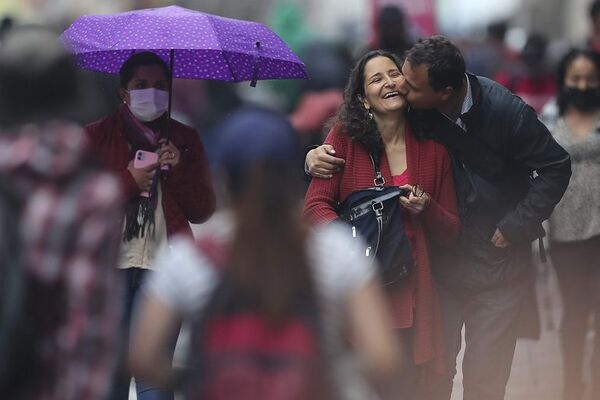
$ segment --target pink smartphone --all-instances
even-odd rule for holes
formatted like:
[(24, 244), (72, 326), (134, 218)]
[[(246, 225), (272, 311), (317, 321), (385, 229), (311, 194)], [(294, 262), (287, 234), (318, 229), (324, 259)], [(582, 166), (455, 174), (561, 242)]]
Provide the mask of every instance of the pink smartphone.
[[(158, 162), (158, 154), (156, 153), (142, 150), (138, 150), (135, 154), (134, 163), (134, 168), (144, 168), (150, 165), (154, 164)], [(149, 192), (142, 192), (139, 196), (147, 197), (149, 196)]]

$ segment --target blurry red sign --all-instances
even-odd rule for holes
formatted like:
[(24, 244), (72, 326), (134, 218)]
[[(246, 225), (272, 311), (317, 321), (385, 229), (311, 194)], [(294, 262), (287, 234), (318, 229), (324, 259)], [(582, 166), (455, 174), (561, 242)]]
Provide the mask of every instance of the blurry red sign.
[(388, 5), (395, 5), (402, 9), (406, 16), (417, 32), (418, 36), (429, 36), (437, 33), (437, 25), (435, 11), (435, 6), (436, 0), (371, 0), (373, 8), (373, 21), (374, 21), (381, 7)]

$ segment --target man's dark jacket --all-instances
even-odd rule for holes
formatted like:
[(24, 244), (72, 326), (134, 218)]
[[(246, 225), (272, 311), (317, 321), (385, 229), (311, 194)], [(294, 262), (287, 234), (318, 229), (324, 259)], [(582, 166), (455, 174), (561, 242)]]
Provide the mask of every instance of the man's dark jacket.
[[(441, 278), (459, 282), (465, 289), (480, 290), (508, 283), (523, 274), (531, 241), (544, 235), (541, 222), (548, 218), (566, 190), (571, 174), (570, 158), (568, 154), (553, 138), (547, 129), (539, 120), (533, 109), (501, 85), (489, 79), (468, 74), (473, 94), (473, 108), (461, 117), (467, 128), (466, 132), (441, 113), (434, 110), (421, 111), (413, 110), (409, 111), (409, 119), (413, 128), (418, 134), (435, 139), (445, 145), (454, 159), (457, 194), (463, 225), (461, 265), (455, 269), (442, 266)], [(512, 245), (505, 249), (497, 248), (491, 244), (490, 240), (497, 227)]]

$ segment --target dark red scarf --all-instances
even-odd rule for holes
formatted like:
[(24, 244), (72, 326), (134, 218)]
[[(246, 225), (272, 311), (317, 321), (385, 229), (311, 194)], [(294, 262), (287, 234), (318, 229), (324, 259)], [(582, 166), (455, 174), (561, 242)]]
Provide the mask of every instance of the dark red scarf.
[[(143, 237), (147, 233), (154, 236), (155, 222), (155, 212), (157, 205), (158, 192), (157, 187), (161, 169), (157, 169), (149, 193), (149, 197), (138, 196), (129, 200), (126, 205), (126, 223), (123, 235), (123, 241), (129, 241), (135, 238)], [(155, 120), (145, 124), (136, 119), (130, 111), (126, 104), (122, 104), (118, 110), (118, 114), (124, 125), (123, 133), (130, 147), (129, 159), (134, 159), (134, 155), (138, 150), (142, 150), (154, 152), (158, 150), (158, 141), (165, 130), (166, 115)]]

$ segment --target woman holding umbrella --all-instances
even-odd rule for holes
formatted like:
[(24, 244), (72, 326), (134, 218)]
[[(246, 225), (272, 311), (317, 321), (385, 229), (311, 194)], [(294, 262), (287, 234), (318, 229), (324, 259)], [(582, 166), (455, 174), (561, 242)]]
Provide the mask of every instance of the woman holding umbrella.
[[(160, 244), (177, 234), (181, 234), (191, 237), (192, 233), (189, 223), (201, 223), (211, 215), (215, 208), (215, 197), (205, 151), (196, 131), (170, 118), (167, 113), (170, 84), (168, 67), (160, 57), (150, 51), (133, 54), (120, 68), (120, 84), (118, 95), (122, 103), (113, 114), (86, 126), (93, 149), (101, 162), (119, 175), (127, 202), (123, 228), (123, 235), (119, 261), (117, 266), (122, 272), (125, 285), (123, 324), (124, 344), (127, 345), (129, 325), (138, 291), (148, 272), (154, 265), (154, 256)], [(117, 379), (113, 393), (113, 399), (127, 399), (130, 376), (123, 371)], [(139, 399), (172, 398), (172, 394), (138, 384), (137, 389)], [(157, 153), (157, 160), (143, 167), (133, 161), (141, 149), (147, 158), (150, 153)]]

